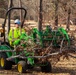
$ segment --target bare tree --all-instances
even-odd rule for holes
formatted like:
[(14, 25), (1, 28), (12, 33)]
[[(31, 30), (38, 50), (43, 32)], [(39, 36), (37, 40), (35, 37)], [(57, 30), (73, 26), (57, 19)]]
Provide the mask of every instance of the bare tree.
[(70, 19), (71, 9), (69, 7), (68, 12), (67, 23), (66, 29), (69, 30), (70, 30)]
[[(10, 23), (11, 15), (11, 11), (8, 15), (8, 32), (9, 34), (10, 27)], [(9, 0), (8, 9), (9, 10), (13, 5), (13, 0)]]
[(38, 28), (40, 32), (42, 29), (42, 17), (43, 19), (42, 12), (42, 1), (44, 0), (40, 0), (40, 4), (39, 15), (39, 23)]
[[(21, 14), (23, 14), (21, 9), (20, 12), (20, 17), (21, 23), (23, 19), (23, 15)], [(19, 7), (23, 8), (22, 7), (22, 3), (21, 0), (19, 0)]]
[[(64, 18), (65, 18), (66, 22), (66, 29), (69, 30), (70, 30), (70, 21), (73, 16), (72, 14), (74, 14), (74, 10), (76, 10), (75, 7), (75, 1), (73, 0), (69, 0), (63, 1), (65, 0), (59, 0), (59, 4), (62, 6), (60, 7), (63, 11), (64, 9), (64, 13), (62, 10), (61, 13), (62, 13)], [(60, 13), (59, 12), (59, 14), (60, 14)], [(61, 18), (62, 18), (62, 17), (61, 16)]]
[(55, 0), (54, 3), (55, 1), (55, 25), (58, 26), (58, 4), (59, 0)]

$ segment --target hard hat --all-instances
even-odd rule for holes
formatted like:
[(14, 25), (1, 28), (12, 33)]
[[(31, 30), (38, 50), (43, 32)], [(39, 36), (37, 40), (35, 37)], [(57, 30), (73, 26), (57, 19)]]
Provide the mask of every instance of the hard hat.
[(17, 19), (13, 22), (16, 24), (20, 25), (21, 23), (19, 19)]

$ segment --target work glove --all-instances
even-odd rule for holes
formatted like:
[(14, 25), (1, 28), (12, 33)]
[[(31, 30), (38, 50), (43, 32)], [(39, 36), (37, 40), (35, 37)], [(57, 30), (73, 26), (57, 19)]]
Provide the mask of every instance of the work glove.
[(18, 39), (14, 41), (13, 44), (13, 45), (17, 45), (16, 46), (20, 44), (20, 39)]

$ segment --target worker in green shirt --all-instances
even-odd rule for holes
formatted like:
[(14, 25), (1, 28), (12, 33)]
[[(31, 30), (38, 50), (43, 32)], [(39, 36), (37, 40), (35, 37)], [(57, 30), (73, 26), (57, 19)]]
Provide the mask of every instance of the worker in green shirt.
[(11, 46), (15, 45), (13, 43), (17, 42), (15, 41), (19, 42), (20, 35), (24, 32), (25, 32), (25, 30), (20, 28), (20, 25), (21, 23), (19, 19), (17, 19), (13, 22), (15, 23), (15, 28), (10, 30), (9, 32), (8, 39)]

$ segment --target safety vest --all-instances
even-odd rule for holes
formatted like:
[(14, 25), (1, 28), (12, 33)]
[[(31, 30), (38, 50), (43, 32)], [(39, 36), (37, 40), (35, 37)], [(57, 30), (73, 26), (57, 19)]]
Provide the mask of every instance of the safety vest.
[(15, 28), (17, 29), (11, 29), (9, 33), (8, 38), (10, 45), (12, 45), (12, 41), (18, 39), (23, 31), (24, 32), (25, 32), (24, 29), (17, 28), (19, 29)]

